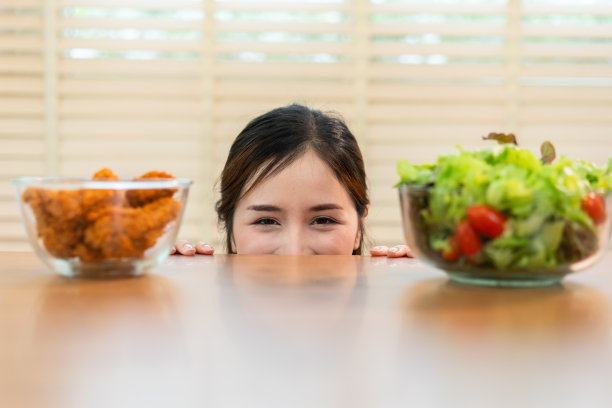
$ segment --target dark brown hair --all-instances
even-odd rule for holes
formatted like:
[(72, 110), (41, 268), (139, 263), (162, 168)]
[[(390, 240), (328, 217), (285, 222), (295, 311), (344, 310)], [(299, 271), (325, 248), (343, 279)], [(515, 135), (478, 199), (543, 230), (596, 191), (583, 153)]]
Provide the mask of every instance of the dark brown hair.
[[(228, 253), (236, 253), (232, 243), (234, 211), (240, 198), (268, 177), (280, 172), (311, 148), (331, 169), (341, 184), (345, 186), (354, 204), (360, 218), (365, 215), (369, 203), (363, 159), (356, 139), (342, 120), (326, 113), (297, 104), (287, 106), (274, 109), (252, 120), (235, 139), (232, 145), (220, 179), (221, 189), (221, 197), (215, 206), (220, 224), (224, 226), (226, 235), (226, 245)], [(361, 240), (358, 247), (352, 254), (360, 254), (364, 235), (362, 222), (360, 222)]]

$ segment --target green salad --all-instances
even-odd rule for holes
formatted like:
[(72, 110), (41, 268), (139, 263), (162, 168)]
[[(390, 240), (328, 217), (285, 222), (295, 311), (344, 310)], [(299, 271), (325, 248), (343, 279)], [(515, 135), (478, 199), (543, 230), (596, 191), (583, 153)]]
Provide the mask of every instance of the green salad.
[(446, 262), (504, 269), (552, 268), (581, 260), (597, 251), (599, 244), (598, 231), (607, 219), (606, 198), (612, 192), (612, 158), (604, 168), (583, 160), (571, 160), (564, 156), (556, 160), (553, 146), (547, 142), (542, 145), (541, 158), (529, 150), (517, 147), (514, 135), (492, 134), (482, 138), (498, 141), (498, 145), (476, 151), (468, 151), (459, 147), (459, 153), (440, 156), (434, 164), (414, 165), (403, 159), (398, 162), (397, 170), (401, 179), (397, 186), (406, 185), (421, 191), (418, 199), (419, 227), (430, 249)]

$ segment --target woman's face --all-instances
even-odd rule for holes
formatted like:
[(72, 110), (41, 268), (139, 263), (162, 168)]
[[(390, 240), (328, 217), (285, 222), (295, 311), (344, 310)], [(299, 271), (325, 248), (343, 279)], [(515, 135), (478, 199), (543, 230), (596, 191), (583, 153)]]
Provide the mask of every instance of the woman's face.
[(241, 254), (351, 254), (359, 245), (361, 235), (360, 220), (354, 204), (345, 188), (337, 179), (330, 168), (313, 151), (309, 150), (282, 171), (262, 181), (239, 201), (235, 210), (233, 225), (233, 241), (236, 252)]

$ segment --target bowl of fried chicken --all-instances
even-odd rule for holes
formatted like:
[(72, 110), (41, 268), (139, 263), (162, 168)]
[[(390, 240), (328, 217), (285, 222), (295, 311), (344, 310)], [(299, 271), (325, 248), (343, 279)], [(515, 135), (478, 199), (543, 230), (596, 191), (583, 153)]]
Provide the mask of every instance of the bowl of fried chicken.
[(152, 171), (133, 179), (121, 179), (109, 169), (105, 168), (95, 173), (92, 178), (38, 177), (25, 177), (13, 179), (22, 218), (30, 243), (41, 260), (60, 275), (71, 277), (101, 278), (135, 276), (140, 275), (162, 262), (168, 255), (175, 241), (186, 204), (191, 180), (174, 177), (166, 172)]

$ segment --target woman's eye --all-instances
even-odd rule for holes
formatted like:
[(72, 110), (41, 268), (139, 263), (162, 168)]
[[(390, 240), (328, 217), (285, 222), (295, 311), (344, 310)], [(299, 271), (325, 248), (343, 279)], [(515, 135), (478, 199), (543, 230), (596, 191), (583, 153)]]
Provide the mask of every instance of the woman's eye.
[(261, 218), (254, 222), (254, 224), (259, 225), (279, 225), (278, 221), (272, 218)]
[(316, 217), (312, 222), (313, 225), (322, 225), (337, 224), (338, 222), (332, 218), (328, 217)]

